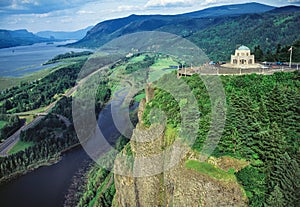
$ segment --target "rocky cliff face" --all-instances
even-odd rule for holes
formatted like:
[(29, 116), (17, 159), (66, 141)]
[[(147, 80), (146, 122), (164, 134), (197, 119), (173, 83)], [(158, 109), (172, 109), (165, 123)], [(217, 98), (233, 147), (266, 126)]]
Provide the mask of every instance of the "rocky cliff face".
[[(182, 151), (176, 151), (176, 142), (170, 151), (166, 153), (163, 146), (165, 136), (164, 131), (164, 126), (158, 125), (154, 125), (146, 129), (141, 120), (142, 113), (145, 105), (145, 101), (140, 104), (139, 119), (140, 121), (133, 133), (131, 140), (128, 147), (124, 149), (120, 156), (128, 154), (128, 148), (131, 148), (131, 153), (134, 159), (116, 159), (115, 164), (115, 182), (116, 192), (114, 206), (125, 207), (138, 207), (171, 206), (201, 206), (205, 207), (236, 206), (247, 206), (247, 199), (244, 192), (236, 182), (232, 181), (227, 181), (214, 178), (207, 174), (201, 173), (192, 169), (187, 169), (185, 164), (187, 159), (195, 159), (196, 156), (191, 151), (181, 155), (178, 163), (173, 161)], [(123, 168), (123, 171), (118, 169)]]

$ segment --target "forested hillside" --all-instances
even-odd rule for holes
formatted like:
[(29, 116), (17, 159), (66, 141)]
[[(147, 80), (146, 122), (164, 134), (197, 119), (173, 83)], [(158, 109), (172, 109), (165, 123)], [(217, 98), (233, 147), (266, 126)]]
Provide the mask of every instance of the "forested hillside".
[(234, 13), (235, 9), (230, 10), (231, 7), (226, 8), (218, 7), (191, 13), (171, 16), (157, 15), (151, 15), (147, 16), (141, 15), (133, 15), (123, 18), (101, 22), (88, 32), (87, 36), (76, 43), (71, 44), (72, 46), (97, 48), (114, 39), (127, 34), (144, 31), (159, 31), (173, 33), (187, 38), (206, 52), (210, 59), (217, 61), (225, 61), (229, 60), (231, 55), (239, 44), (247, 45), (253, 52), (255, 47), (259, 47), (266, 56), (264, 59), (270, 61), (275, 59), (271, 57), (276, 51), (278, 44), (282, 46), (290, 46), (300, 39), (297, 31), (300, 31), (300, 25), (294, 23), (300, 21), (300, 7), (292, 6), (277, 8), (271, 11), (271, 7), (253, 3), (255, 4), (233, 5), (238, 10), (243, 6), (243, 12)]
[[(190, 36), (189, 39), (196, 44), (206, 52), (208, 56), (215, 60), (230, 60), (230, 54), (233, 54), (238, 44), (247, 45), (253, 52), (255, 46), (259, 46), (265, 54), (268, 53), (275, 53), (278, 44), (283, 45), (292, 45), (295, 41), (299, 39), (298, 31), (300, 31), (300, 25), (294, 22), (300, 22), (300, 12), (279, 12), (277, 9), (277, 12), (269, 12), (261, 14), (251, 14), (229, 19), (223, 23), (217, 25), (213, 25)], [(286, 51), (287, 55), (288, 51)]]
[(184, 36), (190, 35), (195, 32), (205, 28), (210, 25), (214, 25), (219, 22), (225, 17), (234, 16), (250, 13), (260, 13), (272, 10), (274, 7), (269, 6), (253, 2), (254, 3), (239, 4), (215, 7), (189, 13), (176, 15), (130, 15), (130, 16), (118, 19), (114, 19), (101, 22), (91, 29), (83, 39), (73, 44), (69, 44), (79, 47), (98, 47), (113, 39), (123, 35), (141, 31), (153, 31), (157, 30), (161, 31), (165, 31)]
[(68, 89), (74, 86), (76, 82), (77, 76), (81, 69), (85, 61), (80, 61), (80, 62), (64, 66), (54, 71), (47, 76), (42, 79), (27, 83), (23, 83), (20, 85), (3, 91), (0, 96), (0, 102), (2, 102), (0, 109), (1, 113), (15, 113), (28, 111), (44, 107), (57, 100), (58, 96), (64, 93)]

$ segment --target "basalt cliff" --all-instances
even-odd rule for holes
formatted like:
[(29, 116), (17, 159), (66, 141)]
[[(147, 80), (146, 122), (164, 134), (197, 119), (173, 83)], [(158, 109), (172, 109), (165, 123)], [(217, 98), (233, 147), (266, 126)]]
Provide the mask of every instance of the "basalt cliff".
[[(143, 110), (147, 101), (145, 100), (140, 103), (138, 115), (139, 122), (134, 131), (131, 140), (115, 161), (115, 172), (114, 176), (116, 191), (113, 206), (118, 207), (132, 207), (177, 206), (181, 207), (186, 206), (220, 207), (221, 206), (247, 206), (247, 198), (243, 189), (236, 181), (234, 174), (227, 177), (217, 176), (217, 173), (207, 173), (201, 170), (197, 170), (197, 163), (201, 169), (201, 165), (199, 155), (191, 150), (181, 150), (179, 144), (177, 146), (176, 140), (168, 150), (166, 147), (166, 135), (164, 126), (158, 125), (153, 125), (149, 127), (144, 126), (142, 119)], [(212, 171), (221, 172), (227, 172), (228, 169), (233, 168), (236, 161), (229, 158), (210, 158), (201, 164), (212, 166)], [(148, 88), (146, 92), (148, 101), (154, 93)]]

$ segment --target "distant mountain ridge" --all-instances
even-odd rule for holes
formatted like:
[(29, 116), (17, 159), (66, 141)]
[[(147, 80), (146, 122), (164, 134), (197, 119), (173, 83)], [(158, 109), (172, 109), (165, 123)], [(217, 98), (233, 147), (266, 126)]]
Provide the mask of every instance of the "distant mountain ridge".
[(207, 17), (226, 16), (233, 16), (245, 14), (257, 13), (261, 13), (272, 10), (277, 7), (275, 7), (258, 3), (254, 2), (250, 2), (252, 3), (238, 4), (227, 5), (221, 6), (208, 8), (203, 10), (182, 14), (181, 16), (198, 18), (203, 17)]
[(0, 32), (0, 48), (4, 48), (18, 46), (29, 45), (42, 42), (48, 42), (52, 41), (46, 38), (39, 37), (30, 32), (29, 32), (25, 29), (17, 30), (11, 31), (13, 30), (5, 30), (1, 29)]
[(274, 50), (278, 44), (291, 44), (296, 41), (300, 30), (299, 25), (294, 23), (299, 21), (300, 7), (296, 6), (287, 6), (279, 8), (257, 3), (246, 3), (208, 8), (203, 10), (189, 13), (176, 15), (131, 15), (127, 17), (100, 22), (88, 32), (84, 38), (75, 43), (69, 45), (73, 47), (79, 47), (96, 48), (114, 39), (124, 35), (142, 31), (159, 31), (172, 33), (189, 39), (201, 48), (212, 58), (226, 60), (230, 55), (236, 44), (248, 44), (253, 51), (253, 45), (258, 45), (265, 46), (265, 50)]
[[(270, 11), (276, 7), (266, 5), (252, 2), (254, 3), (238, 4), (214, 7), (189, 13), (176, 15), (131, 15), (127, 17), (100, 22), (88, 32), (84, 38), (76, 43), (71, 44), (72, 46), (81, 47), (98, 47), (106, 43), (115, 38), (122, 36), (122, 35), (140, 31), (148, 31), (159, 30), (177, 34), (185, 37), (190, 35), (198, 29), (224, 21), (218, 18), (217, 22), (210, 21), (206, 18), (213, 18), (233, 16), (237, 16), (250, 13), (261, 13)], [(198, 19), (202, 17), (202, 21)]]
[(40, 37), (53, 39), (64, 40), (78, 40), (82, 39), (93, 26), (89, 26), (89, 27), (79, 30), (70, 32), (60, 31), (42, 31), (35, 34)]
[(268, 12), (270, 13), (278, 13), (293, 12), (300, 12), (300, 8), (299, 6), (289, 5), (290, 6), (286, 6), (273, 9)]

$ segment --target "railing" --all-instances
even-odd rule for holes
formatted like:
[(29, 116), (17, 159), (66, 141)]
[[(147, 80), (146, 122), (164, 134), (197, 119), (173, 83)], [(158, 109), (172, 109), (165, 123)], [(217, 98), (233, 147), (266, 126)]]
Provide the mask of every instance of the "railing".
[(275, 73), (276, 72), (292, 72), (300, 69), (298, 68), (281, 67), (277, 68), (239, 68), (241, 69), (235, 68), (230, 68), (211, 66), (202, 66), (204, 67), (191, 68), (187, 68), (179, 69), (177, 74), (179, 78), (185, 76), (191, 76), (195, 74), (206, 75), (240, 75), (253, 74), (257, 74), (270, 75)]

